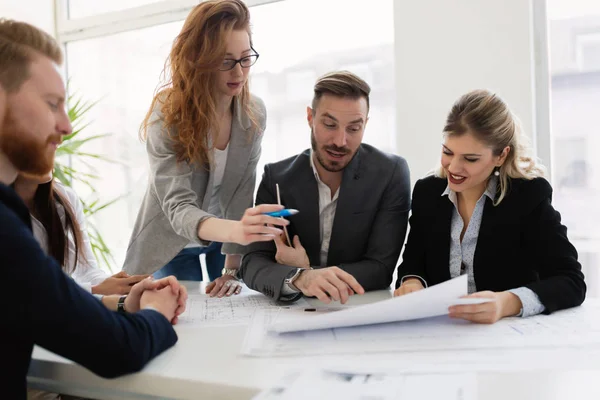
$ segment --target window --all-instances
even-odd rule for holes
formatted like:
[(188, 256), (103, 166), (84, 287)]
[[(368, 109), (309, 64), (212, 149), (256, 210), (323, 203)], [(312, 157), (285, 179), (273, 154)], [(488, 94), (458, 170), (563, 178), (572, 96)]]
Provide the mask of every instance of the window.
[(600, 33), (594, 33), (592, 34), (585, 34), (577, 36), (577, 55), (579, 68), (584, 71), (595, 71), (600, 70)]
[(120, 11), (148, 4), (159, 2), (161, 0), (104, 0), (100, 1), (78, 0), (68, 0), (68, 8), (69, 18), (73, 19), (90, 16), (94, 16), (100, 14), (109, 12)]
[[(331, 70), (346, 68), (367, 79), (372, 88), (370, 119), (363, 140), (387, 152), (395, 150), (395, 118), (393, 24), (393, 0), (370, 0), (367, 7), (364, 2), (348, 2), (344, 0), (286, 0), (278, 2), (251, 7), (254, 46), (261, 55), (251, 72), (251, 90), (266, 102), (268, 117), (261, 158), (257, 172), (257, 180), (261, 178), (264, 164), (297, 154), (310, 146), (310, 133), (306, 120), (306, 108), (310, 103), (314, 81), (319, 76)], [(116, 258), (116, 269), (122, 265), (132, 228), (147, 185), (147, 161), (145, 147), (138, 139), (139, 126), (147, 111), (173, 40), (181, 28), (183, 21), (169, 23), (66, 43), (67, 47), (67, 67), (71, 89), (88, 99), (99, 100), (88, 120), (92, 121), (85, 135), (111, 133), (109, 138), (97, 143), (94, 150), (120, 162), (107, 167), (103, 163), (102, 178), (95, 186), (105, 202), (122, 195), (122, 200), (101, 211), (94, 221)], [(149, 4), (153, 0), (119, 1), (104, 1), (94, 5), (83, 0), (70, 0), (70, 17), (74, 18)], [(81, 197), (86, 198), (85, 188), (78, 188)]]
[[(97, 102), (87, 117), (90, 124), (84, 131), (85, 135), (110, 134), (107, 138), (95, 141), (93, 151), (118, 162), (110, 165), (103, 162), (95, 165), (102, 178), (94, 182), (95, 189), (104, 203), (123, 195), (120, 200), (98, 213), (94, 221), (114, 255), (119, 269), (123, 262), (133, 225), (147, 185), (147, 159), (144, 145), (139, 139), (139, 127), (149, 108), (154, 91), (159, 81), (159, 77), (173, 40), (181, 27), (182, 21), (118, 34), (69, 43), (67, 47), (67, 65), (70, 89), (86, 99)], [(77, 193), (85, 199), (89, 192), (86, 187), (76, 186)], [(74, 159), (74, 167), (85, 168)]]
[(553, 164), (554, 205), (561, 214), (570, 238), (579, 252), (588, 285), (588, 296), (600, 297), (600, 211), (595, 205), (600, 204), (600, 159), (596, 154), (600, 147), (600, 116), (598, 112), (600, 105), (600, 4), (595, 1), (574, 1), (548, 0), (547, 5), (550, 49)]

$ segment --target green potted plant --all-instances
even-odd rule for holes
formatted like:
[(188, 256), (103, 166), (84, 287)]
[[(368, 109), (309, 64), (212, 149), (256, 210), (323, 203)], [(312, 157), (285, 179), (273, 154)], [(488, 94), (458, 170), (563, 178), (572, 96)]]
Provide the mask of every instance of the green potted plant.
[[(82, 138), (81, 132), (91, 124), (85, 121), (85, 117), (97, 102), (86, 101), (76, 95), (70, 95), (68, 99), (68, 115), (73, 127), (73, 132), (64, 138), (63, 143), (57, 148), (53, 173), (55, 178), (66, 186), (71, 187), (78, 182), (88, 187), (91, 191), (91, 198), (82, 201), (87, 224), (91, 247), (99, 264), (107, 267), (111, 272), (115, 261), (111, 251), (106, 244), (101, 234), (90, 217), (120, 200), (121, 196), (108, 201), (102, 202), (94, 186), (94, 181), (100, 177), (95, 173), (95, 169), (88, 161), (93, 160), (101, 160), (108, 163), (115, 163), (116, 161), (102, 155), (84, 150), (90, 143), (104, 138), (111, 135), (105, 133)], [(77, 164), (87, 166), (86, 171), (73, 167), (73, 159), (77, 159)]]

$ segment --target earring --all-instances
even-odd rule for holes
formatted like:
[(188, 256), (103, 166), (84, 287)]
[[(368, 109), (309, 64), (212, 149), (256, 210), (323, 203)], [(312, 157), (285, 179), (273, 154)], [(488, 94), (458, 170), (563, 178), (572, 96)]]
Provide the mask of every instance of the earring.
[(500, 168), (501, 167), (496, 167), (494, 173), (494, 174), (497, 178), (500, 174), (499, 170)]

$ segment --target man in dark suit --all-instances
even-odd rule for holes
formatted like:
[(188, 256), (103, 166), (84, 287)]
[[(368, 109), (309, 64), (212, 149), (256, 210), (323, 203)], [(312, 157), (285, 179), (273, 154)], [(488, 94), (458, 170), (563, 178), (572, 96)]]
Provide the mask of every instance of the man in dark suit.
[(292, 301), (304, 295), (317, 297), (327, 303), (332, 299), (345, 302), (350, 294), (388, 288), (405, 238), (410, 201), (410, 177), (406, 161), (401, 157), (384, 153), (371, 146), (361, 143), (368, 118), (370, 89), (367, 83), (352, 73), (342, 71), (327, 74), (319, 79), (315, 85), (312, 107), (307, 107), (307, 118), (311, 133), (311, 149), (291, 158), (266, 166), (256, 199), (257, 204), (278, 202), (277, 184), (280, 190), (281, 203), (290, 208), (299, 210), (299, 214), (290, 217), (289, 233), (292, 244), (277, 236), (276, 241), (251, 244), (243, 259), (240, 274), (249, 287), (276, 299)]
[(64, 84), (57, 70), (62, 57), (59, 45), (47, 34), (28, 24), (0, 19), (0, 270), (3, 284), (3, 295), (11, 303), (3, 309), (2, 337), (5, 348), (2, 359), (6, 366), (1, 379), (2, 397), (9, 399), (26, 399), (26, 378), (33, 346), (38, 345), (78, 363), (103, 377), (114, 377), (139, 370), (150, 360), (173, 345), (178, 339), (171, 325), (184, 305), (177, 303), (185, 292), (173, 278), (158, 281), (144, 280), (133, 287), (128, 297), (119, 300), (121, 313), (111, 312), (99, 301), (64, 274), (56, 261), (44, 253), (32, 234), (29, 210), (18, 196), (8, 185), (12, 184), (19, 173), (38, 175), (48, 174), (52, 169), (56, 147), (72, 130), (65, 108), (65, 95)]

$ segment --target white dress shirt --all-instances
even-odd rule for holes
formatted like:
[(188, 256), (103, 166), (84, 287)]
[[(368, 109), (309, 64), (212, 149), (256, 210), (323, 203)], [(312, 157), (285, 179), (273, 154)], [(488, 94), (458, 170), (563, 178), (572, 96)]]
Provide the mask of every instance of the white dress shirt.
[[(326, 267), (333, 224), (337, 207), (339, 187), (332, 197), (331, 190), (320, 178), (314, 162), (313, 155), (314, 154), (311, 150), (310, 159), (310, 164), (317, 182), (319, 199), (319, 213), (320, 235), (321, 244), (320, 253), (320, 267)], [(284, 296), (298, 293), (298, 291), (289, 286), (284, 283), (282, 289), (282, 294)]]

